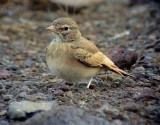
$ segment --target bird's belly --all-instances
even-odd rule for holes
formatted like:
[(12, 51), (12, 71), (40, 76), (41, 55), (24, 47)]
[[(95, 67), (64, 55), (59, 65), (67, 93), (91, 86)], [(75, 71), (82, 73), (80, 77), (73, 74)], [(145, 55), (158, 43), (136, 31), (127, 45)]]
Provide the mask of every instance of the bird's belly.
[(98, 73), (100, 70), (99, 68), (95, 68), (86, 66), (83, 64), (77, 61), (72, 61), (72, 63), (70, 63), (67, 61), (61, 59), (61, 60), (58, 58), (54, 59), (48, 59), (46, 60), (48, 67), (52, 74), (53, 74), (69, 82), (77, 82), (83, 80), (87, 80), (89, 79)]

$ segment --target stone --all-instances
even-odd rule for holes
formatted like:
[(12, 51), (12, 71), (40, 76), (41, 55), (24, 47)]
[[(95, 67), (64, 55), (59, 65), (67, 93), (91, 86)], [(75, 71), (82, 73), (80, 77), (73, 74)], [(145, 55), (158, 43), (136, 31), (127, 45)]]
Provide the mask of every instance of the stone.
[(154, 89), (149, 88), (145, 88), (137, 94), (134, 95), (133, 98), (135, 101), (143, 100), (146, 99), (144, 100), (154, 99), (159, 100), (159, 96), (158, 93), (153, 90)]
[(117, 119), (112, 121), (112, 125), (123, 125), (124, 123), (120, 120)]
[(52, 93), (56, 96), (61, 96), (65, 93), (61, 90), (59, 88), (58, 90), (56, 90)]
[(125, 104), (123, 108), (124, 108), (124, 110), (136, 112), (139, 110), (139, 106), (135, 103), (133, 102), (129, 102)]
[(0, 94), (5, 94), (6, 90), (6, 86), (2, 83), (0, 83)]
[(65, 91), (69, 91), (70, 89), (70, 87), (69, 86), (64, 84), (64, 85), (61, 86), (60, 89), (65, 92)]
[(6, 95), (2, 95), (3, 100), (6, 101), (12, 100), (13, 96), (14, 95), (7, 94)]
[(25, 92), (21, 92), (20, 94), (19, 92), (19, 97), (23, 98), (27, 98), (27, 93)]
[(125, 77), (125, 79), (123, 79), (123, 83), (126, 83), (124, 84), (129, 85), (135, 82), (131, 77)]
[(153, 119), (158, 122), (160, 122), (160, 106), (155, 106), (149, 105), (151, 106), (146, 106), (145, 109), (145, 116), (148, 118)]
[(8, 122), (4, 120), (0, 120), (0, 125), (9, 125), (9, 123)]
[(16, 65), (12, 64), (7, 66), (7, 70), (16, 71), (17, 71), (19, 67)]
[(68, 91), (66, 94), (66, 96), (72, 98), (73, 96), (73, 95), (72, 91)]
[(69, 106), (62, 106), (60, 107), (53, 107), (52, 110), (45, 112), (40, 113), (31, 118), (26, 121), (23, 125), (110, 125), (110, 122), (103, 119), (89, 114), (81, 109), (75, 107)]
[(0, 103), (0, 109), (4, 108), (6, 105), (4, 103)]
[(117, 108), (115, 108), (109, 104), (107, 103), (108, 104), (104, 104), (99, 110), (98, 108), (98, 112), (102, 113), (102, 115), (105, 114), (111, 114), (117, 116), (118, 116), (120, 112), (119, 111)]
[(49, 100), (53, 98), (52, 96), (47, 94), (41, 93), (37, 93), (35, 94), (29, 95), (29, 94), (26, 96), (25, 97), (26, 100), (34, 101), (37, 100)]
[(156, 75), (152, 76), (152, 79), (157, 81), (160, 82), (160, 75)]
[(51, 101), (47, 102), (44, 101), (38, 102), (24, 101), (20, 101), (22, 102), (12, 102), (9, 104), (8, 111), (7, 113), (10, 119), (20, 119), (27, 118), (30, 114), (32, 117), (32, 114), (36, 114), (34, 113), (42, 111), (47, 111), (51, 109), (52, 107), (57, 105), (55, 101)]
[(22, 85), (21, 91), (26, 92), (30, 92), (31, 90), (29, 87), (24, 85), (23, 87)]
[(134, 76), (138, 78), (146, 76), (145, 75), (145, 68), (142, 66), (138, 67), (137, 67), (134, 69), (133, 69), (132, 73), (133, 71)]
[(112, 74), (108, 74), (107, 77), (107, 81), (117, 82), (121, 82), (122, 80), (122, 76), (119, 75), (115, 73), (110, 73)]
[[(0, 116), (2, 116), (6, 115), (7, 111), (5, 110), (1, 110), (0, 112)], [(1, 125), (1, 124), (0, 123), (0, 125)]]
[(138, 58), (138, 56), (136, 52), (135, 51), (131, 51), (126, 49), (120, 48), (116, 49), (115, 49), (113, 53), (110, 55), (112, 56), (110, 56), (112, 61), (120, 68), (125, 69), (123, 68), (127, 69), (130, 69), (131, 66), (136, 63), (136, 62)]
[(0, 70), (0, 79), (2, 79), (7, 78), (11, 76), (11, 73), (9, 71), (2, 69), (4, 70)]
[(158, 43), (156, 44), (155, 44), (154, 48), (155, 52), (160, 52), (160, 40), (156, 42)]

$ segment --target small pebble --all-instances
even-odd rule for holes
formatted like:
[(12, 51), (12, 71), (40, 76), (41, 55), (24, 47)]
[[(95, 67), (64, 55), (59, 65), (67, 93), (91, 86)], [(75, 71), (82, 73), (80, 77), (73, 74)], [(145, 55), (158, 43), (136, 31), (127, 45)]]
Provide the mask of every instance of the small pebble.
[(160, 82), (160, 75), (156, 75), (152, 76), (152, 79), (157, 81)]
[(24, 92), (29, 92), (30, 90), (31, 89), (27, 86), (22, 86), (21, 90)]
[(124, 108), (124, 110), (136, 112), (139, 110), (139, 106), (135, 103), (133, 102), (129, 102), (125, 104), (123, 108)]
[(69, 91), (65, 94), (69, 97), (73, 97), (73, 95), (72, 91)]
[(158, 122), (159, 121), (160, 123), (160, 118), (159, 120), (160, 116), (160, 106), (155, 106), (149, 105), (151, 106), (146, 106), (145, 109), (145, 116), (151, 119), (153, 119)]
[(135, 73), (139, 73), (144, 74), (145, 72), (145, 68), (142, 66), (138, 67), (137, 67), (132, 71)]
[(1, 69), (3, 70), (0, 69), (0, 79), (6, 79), (12, 75), (9, 71), (5, 70)]
[(12, 102), (9, 104), (8, 111), (7, 113), (11, 120), (12, 119), (17, 119), (30, 117), (26, 114), (31, 113), (29, 114), (33, 113), (34, 114), (35, 112), (42, 111), (47, 111), (51, 109), (52, 107), (57, 105), (55, 101), (48, 101), (44, 102), (46, 101), (36, 102), (26, 101), (23, 101), (19, 102)]
[(111, 81), (115, 81), (120, 82), (122, 81), (122, 77), (120, 75), (113, 73), (107, 75), (107, 80)]
[(117, 119), (112, 121), (112, 125), (123, 125), (123, 122), (120, 120)]
[(61, 96), (65, 93), (61, 90), (55, 90), (53, 94), (56, 96)]
[(0, 109), (4, 108), (6, 105), (4, 103), (0, 103)]
[(65, 84), (69, 86), (72, 86), (74, 84), (71, 82), (66, 82)]
[(6, 86), (2, 83), (2, 85), (0, 82), (0, 94), (5, 94), (6, 90)]
[(114, 107), (107, 103), (108, 104), (104, 104), (100, 109), (98, 109), (99, 112), (107, 114), (111, 114), (117, 116), (118, 116), (120, 112), (119, 111), (116, 107)]
[(27, 96), (26, 92), (21, 92), (20, 94), (19, 92), (19, 97), (23, 98), (27, 98)]
[(9, 95), (3, 95), (2, 97), (4, 101), (7, 101), (12, 100), (13, 96), (14, 95), (7, 94)]
[(154, 48), (155, 52), (160, 52), (160, 40), (158, 44), (158, 41)]
[(0, 120), (0, 125), (9, 125), (9, 123), (8, 122), (4, 120)]
[(65, 91), (69, 91), (70, 89), (70, 87), (69, 86), (64, 84), (64, 85), (61, 86), (60, 89), (65, 92)]
[(142, 66), (138, 67), (136, 67), (136, 68), (132, 70), (134, 71), (132, 71), (135, 77), (140, 78), (144, 78), (145, 76), (145, 68)]
[[(7, 111), (6, 110), (2, 110), (1, 112), (0, 110), (0, 116), (2, 116), (6, 115)], [(0, 125), (1, 125), (1, 124), (0, 123)]]
[(18, 68), (20, 68), (16, 65), (12, 64), (13, 65), (8, 65), (7, 68), (7, 70), (17, 71)]
[(146, 99), (159, 99), (159, 95), (158, 97), (157, 91), (156, 93), (153, 89), (149, 88), (144, 88), (142, 91), (137, 94), (134, 94), (136, 95), (132, 97), (136, 100), (136, 101)]

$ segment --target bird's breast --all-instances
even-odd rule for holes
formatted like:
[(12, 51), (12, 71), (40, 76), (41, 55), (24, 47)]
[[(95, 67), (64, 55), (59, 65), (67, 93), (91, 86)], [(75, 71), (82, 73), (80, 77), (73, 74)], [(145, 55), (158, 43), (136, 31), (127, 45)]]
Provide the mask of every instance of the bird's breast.
[(87, 66), (77, 60), (74, 56), (72, 48), (68, 45), (62, 44), (52, 44), (48, 46), (46, 54), (46, 62), (48, 66), (48, 67), (52, 74), (56, 75), (70, 82), (84, 80), (82, 79), (87, 79), (93, 76), (97, 73), (98, 73), (99, 69), (100, 68), (95, 68)]

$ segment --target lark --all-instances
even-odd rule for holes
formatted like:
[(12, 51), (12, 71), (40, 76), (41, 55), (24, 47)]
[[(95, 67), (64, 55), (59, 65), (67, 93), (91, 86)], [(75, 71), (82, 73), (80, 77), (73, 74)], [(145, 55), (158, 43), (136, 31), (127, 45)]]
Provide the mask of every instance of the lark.
[(87, 88), (89, 88), (94, 76), (98, 73), (104, 70), (109, 70), (119, 74), (123, 76), (129, 76), (131, 75), (116, 66), (111, 60), (98, 49), (93, 43), (82, 36), (78, 26), (75, 21), (69, 18), (59, 18), (54, 21), (53, 21), (52, 25), (47, 28), (46, 29), (50, 31), (54, 34), (54, 37), (51, 43), (47, 46), (46, 51), (46, 62), (48, 67), (52, 74), (56, 75), (56, 76), (61, 78), (68, 82), (79, 83), (77, 82), (87, 81)]

